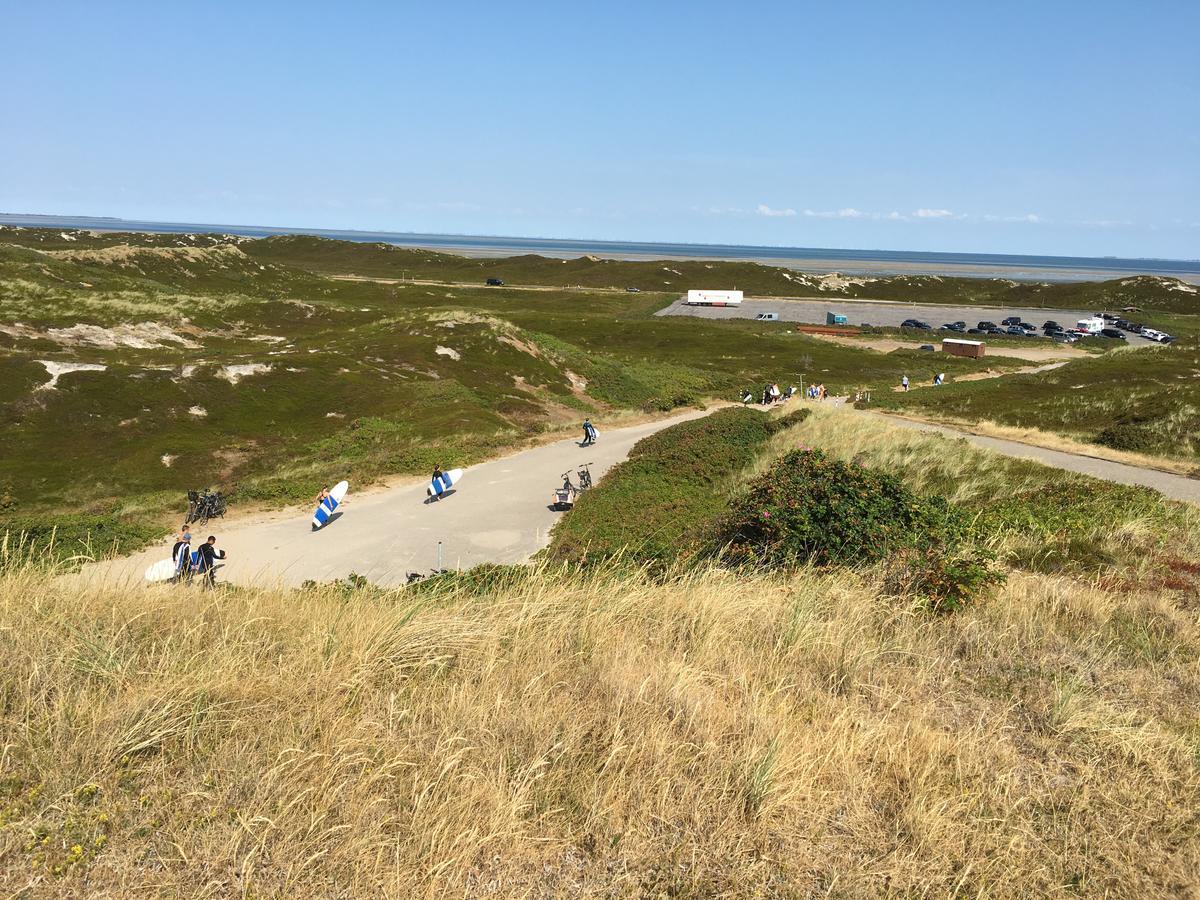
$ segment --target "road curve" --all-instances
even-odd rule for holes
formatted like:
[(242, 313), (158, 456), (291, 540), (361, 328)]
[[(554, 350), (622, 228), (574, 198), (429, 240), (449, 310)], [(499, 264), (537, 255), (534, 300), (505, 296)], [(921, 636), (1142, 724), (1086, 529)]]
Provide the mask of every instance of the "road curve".
[(1009, 456), (1032, 459), (1052, 467), (1122, 484), (1149, 487), (1171, 499), (1200, 505), (1200, 480), (1158, 470), (1144, 468), (1084, 455), (1065, 452), (1014, 441), (978, 435), (952, 427), (874, 412), (871, 414), (895, 426), (965, 438), (971, 443), (981, 448)]
[[(360, 494), (351, 491), (331, 522), (321, 531), (311, 532), (312, 508), (283, 510), (258, 519), (223, 527), (219, 522), (209, 527), (229, 556), (217, 579), (242, 585), (295, 586), (307, 580), (332, 581), (356, 573), (380, 585), (402, 584), (408, 572), (428, 573), (437, 565), (440, 541), (443, 567), (465, 569), (480, 563), (519, 563), (547, 545), (549, 532), (561, 514), (549, 508), (563, 472), (589, 461), (595, 480), (626, 456), (637, 441), (673, 424), (703, 416), (721, 407), (715, 406), (706, 411), (696, 410), (655, 421), (601, 432), (597, 444), (584, 449), (573, 439), (534, 448), (468, 468), (457, 491), (441, 501), (426, 503), (426, 480)], [(82, 579), (127, 584), (140, 582), (148, 565), (169, 556), (170, 543), (163, 543), (133, 556), (88, 566), (81, 574)], [(194, 535), (197, 543), (209, 534), (207, 529)]]

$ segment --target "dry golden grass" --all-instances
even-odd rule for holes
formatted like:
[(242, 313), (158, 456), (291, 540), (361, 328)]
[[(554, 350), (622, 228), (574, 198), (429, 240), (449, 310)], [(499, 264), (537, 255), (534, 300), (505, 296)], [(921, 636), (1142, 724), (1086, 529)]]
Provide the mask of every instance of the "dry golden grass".
[(999, 596), (957, 615), (932, 619), (881, 593), (874, 574), (802, 572), (782, 579), (703, 572), (664, 585), (635, 574), (560, 575), (544, 571), (485, 593), (201, 591), (154, 586), (127, 592), (76, 586), (20, 569), (0, 576), (0, 787), (0, 885), (22, 896), (174, 896), (205, 897), (619, 896), (1110, 895), (1188, 894), (1200, 889), (1199, 635), (1196, 592), (1118, 593), (1061, 578), (1014, 575)]

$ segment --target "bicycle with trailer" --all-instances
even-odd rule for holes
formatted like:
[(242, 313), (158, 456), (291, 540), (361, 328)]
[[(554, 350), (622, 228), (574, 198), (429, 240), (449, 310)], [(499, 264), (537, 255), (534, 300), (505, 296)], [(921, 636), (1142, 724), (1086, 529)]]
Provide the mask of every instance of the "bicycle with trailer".
[(572, 470), (562, 473), (562, 486), (554, 490), (554, 498), (550, 508), (556, 511), (565, 511), (571, 509), (580, 494), (593, 486), (592, 476), (589, 468), (592, 463), (580, 464), (574, 473), (577, 481), (572, 481)]

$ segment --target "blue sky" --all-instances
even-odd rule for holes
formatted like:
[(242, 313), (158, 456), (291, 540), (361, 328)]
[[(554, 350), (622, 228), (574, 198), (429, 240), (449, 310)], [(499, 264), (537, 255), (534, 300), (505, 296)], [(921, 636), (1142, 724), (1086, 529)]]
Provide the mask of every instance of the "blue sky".
[(231, 3), (4, 3), (0, 3), (1, 100), (0, 211), (313, 227), (858, 248), (1200, 258), (1200, 2), (819, 3)]

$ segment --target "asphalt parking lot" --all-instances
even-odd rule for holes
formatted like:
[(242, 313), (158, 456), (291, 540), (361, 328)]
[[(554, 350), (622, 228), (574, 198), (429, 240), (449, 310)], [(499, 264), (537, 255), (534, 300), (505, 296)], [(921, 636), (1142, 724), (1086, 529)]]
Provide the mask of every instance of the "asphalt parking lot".
[[(812, 300), (745, 299), (739, 307), (713, 307), (687, 306), (682, 298), (656, 313), (660, 316), (677, 315), (717, 319), (754, 319), (761, 313), (777, 313), (781, 323), (791, 322), (803, 324), (825, 325), (827, 312), (845, 315), (849, 326), (868, 324), (874, 326), (899, 327), (904, 320), (913, 318), (926, 322), (936, 330), (941, 324), (964, 320), (970, 328), (982, 321), (1000, 322), (1004, 317), (1017, 316), (1040, 329), (1038, 340), (1047, 340), (1039, 335), (1044, 322), (1054, 320), (1064, 327), (1073, 327), (1077, 321), (1095, 314), (1093, 310), (1067, 310), (1063, 309), (953, 306), (940, 304), (898, 303), (846, 299)], [(1137, 334), (1127, 334), (1126, 338), (1132, 346), (1153, 343)]]

